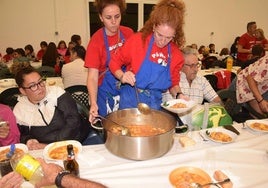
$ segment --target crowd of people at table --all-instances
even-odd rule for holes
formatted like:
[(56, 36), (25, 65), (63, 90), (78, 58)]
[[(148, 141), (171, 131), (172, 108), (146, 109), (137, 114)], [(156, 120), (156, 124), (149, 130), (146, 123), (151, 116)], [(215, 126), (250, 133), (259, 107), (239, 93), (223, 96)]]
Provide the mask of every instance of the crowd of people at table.
[[(20, 48), (14, 50), (8, 46), (6, 53), (2, 58), (3, 64), (13, 61), (14, 65), (11, 69), (19, 89), (22, 95), (18, 97), (18, 102), (13, 109), (0, 103), (0, 117), (9, 123), (8, 127), (0, 127), (0, 145), (2, 146), (20, 142), (25, 143), (30, 150), (42, 149), (48, 144), (56, 141), (74, 139), (79, 141), (85, 145), (103, 143), (102, 138), (89, 136), (93, 129), (89, 129), (89, 122), (93, 123), (98, 114), (104, 116), (114, 111), (129, 108), (137, 108), (136, 88), (137, 88), (140, 101), (145, 103), (155, 110), (162, 110), (160, 105), (163, 100), (163, 94), (168, 94), (170, 98), (181, 98), (187, 100), (196, 100), (200, 105), (205, 98), (208, 102), (222, 102), (207, 80), (202, 76), (197, 75), (198, 70), (202, 65), (202, 61), (209, 56), (216, 56), (218, 60), (223, 61), (231, 55), (243, 69), (237, 75), (231, 86), (237, 93), (238, 102), (251, 104), (259, 113), (268, 113), (268, 100), (266, 79), (267, 75), (268, 56), (263, 56), (268, 48), (268, 42), (262, 29), (258, 29), (255, 22), (248, 23), (246, 33), (236, 38), (231, 48), (223, 48), (218, 56), (214, 44), (209, 44), (207, 49), (203, 44), (199, 47), (195, 44), (184, 47), (185, 41), (183, 27), (184, 23), (185, 5), (181, 0), (162, 0), (158, 2), (141, 30), (135, 33), (132, 29), (121, 25), (121, 16), (126, 8), (125, 2), (121, 0), (111, 2), (106, 0), (95, 0), (95, 6), (103, 26), (91, 37), (86, 50), (81, 44), (81, 37), (73, 34), (67, 48), (65, 41), (59, 41), (58, 46), (53, 42), (48, 43), (44, 40), (40, 44), (40, 50), (35, 54), (33, 47), (29, 43), (24, 49)], [(56, 86), (46, 86), (43, 76), (27, 62), (42, 60), (42, 65), (53, 67), (55, 71), (55, 75), (62, 76), (65, 88), (74, 85), (86, 85), (88, 89), (90, 106), (89, 113), (89, 121), (81, 118), (74, 99), (63, 89)], [(62, 169), (54, 164), (47, 164), (40, 159), (45, 175), (44, 181), (37, 186), (54, 183), (55, 178)], [(103, 187), (98, 183), (67, 176), (61, 182), (63, 186), (72, 187), (72, 183), (76, 181), (75, 187), (87, 182), (94, 187)], [(0, 179), (0, 187), (11, 187), (7, 183), (13, 183), (7, 178), (14, 177), (19, 181), (21, 177), (13, 173)], [(220, 172), (216, 172), (219, 180), (227, 177)], [(222, 187), (232, 187), (232, 183), (224, 185)]]

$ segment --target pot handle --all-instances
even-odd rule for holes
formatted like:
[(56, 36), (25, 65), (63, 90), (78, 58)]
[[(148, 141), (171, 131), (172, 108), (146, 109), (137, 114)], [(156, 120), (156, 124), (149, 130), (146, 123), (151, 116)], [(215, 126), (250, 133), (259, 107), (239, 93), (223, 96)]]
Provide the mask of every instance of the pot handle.
[(96, 129), (99, 130), (103, 130), (104, 128), (103, 129), (102, 119), (98, 116), (96, 117), (95, 118), (94, 123), (91, 123), (91, 126)]

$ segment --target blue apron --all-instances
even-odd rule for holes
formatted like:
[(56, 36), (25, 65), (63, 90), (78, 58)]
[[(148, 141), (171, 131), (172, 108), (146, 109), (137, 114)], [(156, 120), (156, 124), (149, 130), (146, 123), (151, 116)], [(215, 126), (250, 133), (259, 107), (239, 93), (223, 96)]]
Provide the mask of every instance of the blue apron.
[[(149, 105), (153, 109), (159, 110), (161, 106), (160, 105), (162, 101), (162, 92), (168, 89), (171, 85), (170, 65), (171, 59), (170, 53), (171, 49), (170, 44), (168, 44), (168, 56), (167, 65), (163, 66), (150, 60), (151, 51), (154, 41), (154, 36), (151, 37), (146, 56), (141, 65), (140, 69), (136, 75), (136, 85), (138, 89), (138, 93), (140, 101)], [(119, 109), (132, 108), (136, 108), (138, 103), (135, 92), (135, 88), (128, 84), (124, 84), (126, 85), (121, 86)]]
[[(103, 116), (107, 115), (107, 113), (111, 112), (119, 102), (119, 84), (120, 82), (115, 78), (111, 72), (108, 67), (111, 59), (111, 54), (109, 48), (108, 38), (106, 34), (104, 27), (103, 30), (103, 34), (107, 57), (106, 64), (106, 69), (104, 73), (103, 74), (104, 77), (101, 85), (98, 87), (97, 102), (99, 110), (99, 114)], [(121, 41), (118, 42), (124, 43), (125, 40), (123, 35), (121, 31), (120, 32), (120, 37)]]

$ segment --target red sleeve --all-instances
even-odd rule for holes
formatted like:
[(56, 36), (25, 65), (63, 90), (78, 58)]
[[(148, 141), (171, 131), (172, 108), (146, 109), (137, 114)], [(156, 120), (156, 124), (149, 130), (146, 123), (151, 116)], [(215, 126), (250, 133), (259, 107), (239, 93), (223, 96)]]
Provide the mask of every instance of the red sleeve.
[(180, 75), (179, 73), (182, 68), (183, 64), (184, 64), (184, 60), (183, 55), (179, 48), (174, 44), (172, 42), (171, 51), (172, 54), (171, 65), (170, 69), (171, 73), (172, 87), (179, 84), (180, 79)]
[(148, 44), (147, 39), (145, 45), (141, 39), (141, 33), (135, 33), (137, 34), (133, 34), (130, 38), (126, 40), (125, 44), (120, 48), (119, 53), (116, 53), (113, 57), (110, 63), (109, 67), (111, 71), (113, 74), (118, 70), (124, 65), (127, 66), (127, 70), (131, 70), (135, 73), (137, 73), (145, 56)]

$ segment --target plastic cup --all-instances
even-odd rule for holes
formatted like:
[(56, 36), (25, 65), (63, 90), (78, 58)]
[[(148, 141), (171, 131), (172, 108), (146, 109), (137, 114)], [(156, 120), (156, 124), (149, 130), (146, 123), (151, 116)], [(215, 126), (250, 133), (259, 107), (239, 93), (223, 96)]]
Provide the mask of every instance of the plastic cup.
[(9, 173), (13, 171), (13, 170), (10, 163), (10, 159), (6, 159), (1, 161), (0, 162), (0, 173), (2, 177)]

